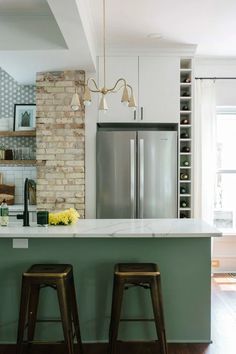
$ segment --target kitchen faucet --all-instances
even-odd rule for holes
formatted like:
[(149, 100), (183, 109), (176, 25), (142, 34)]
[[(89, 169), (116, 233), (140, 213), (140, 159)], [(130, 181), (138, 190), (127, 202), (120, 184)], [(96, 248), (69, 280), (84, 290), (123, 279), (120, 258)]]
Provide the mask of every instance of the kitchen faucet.
[(28, 208), (29, 190), (29, 186), (34, 187), (35, 187), (35, 181), (27, 178), (25, 179), (24, 188), (24, 209), (23, 214), (19, 214), (17, 215), (17, 219), (23, 219), (23, 226), (30, 226), (29, 223), (29, 213)]

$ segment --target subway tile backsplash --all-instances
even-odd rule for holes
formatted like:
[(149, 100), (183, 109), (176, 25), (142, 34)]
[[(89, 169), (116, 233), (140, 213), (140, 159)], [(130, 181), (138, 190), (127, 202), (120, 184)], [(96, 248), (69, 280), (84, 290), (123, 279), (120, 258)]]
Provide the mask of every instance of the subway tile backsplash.
[(3, 166), (5, 167), (0, 167), (0, 173), (2, 173), (3, 180), (3, 184), (14, 184), (15, 186), (15, 204), (23, 204), (24, 198), (24, 182), (26, 178), (36, 180), (36, 167), (30, 166), (32, 167), (25, 167)]

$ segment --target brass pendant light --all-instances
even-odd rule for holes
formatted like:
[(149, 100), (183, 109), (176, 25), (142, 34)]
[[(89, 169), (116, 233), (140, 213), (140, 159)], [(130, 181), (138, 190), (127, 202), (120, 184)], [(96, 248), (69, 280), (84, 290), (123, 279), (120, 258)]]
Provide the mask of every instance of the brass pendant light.
[[(85, 106), (89, 106), (91, 103), (91, 92), (98, 93), (101, 97), (99, 106), (99, 110), (105, 112), (109, 109), (106, 101), (106, 95), (110, 93), (115, 93), (122, 89), (123, 89), (123, 94), (120, 102), (126, 105), (131, 109), (135, 111), (137, 106), (132, 86), (130, 86), (124, 78), (119, 78), (116, 82), (112, 88), (107, 88), (106, 85), (106, 17), (105, 4), (105, 0), (103, 0), (103, 68), (104, 78), (103, 87), (99, 88), (96, 82), (93, 78), (88, 78), (88, 79), (85, 85), (83, 97), (83, 102)], [(80, 99), (77, 90), (72, 98), (71, 105), (72, 110), (77, 111), (80, 107)]]

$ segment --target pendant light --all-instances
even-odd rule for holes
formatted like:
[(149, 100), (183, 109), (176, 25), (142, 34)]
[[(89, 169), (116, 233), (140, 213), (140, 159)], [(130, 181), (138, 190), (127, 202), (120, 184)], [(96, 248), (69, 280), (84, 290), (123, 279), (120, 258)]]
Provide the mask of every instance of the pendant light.
[[(121, 101), (124, 105), (128, 106), (130, 109), (135, 110), (137, 106), (132, 86), (130, 86), (124, 78), (118, 78), (113, 87), (109, 88), (106, 87), (106, 17), (105, 4), (105, 0), (103, 0), (103, 72), (104, 76), (103, 87), (99, 88), (97, 82), (92, 78), (88, 78), (84, 88), (83, 100), (84, 106), (89, 106), (91, 103), (91, 92), (100, 94), (99, 110), (104, 112), (104, 113), (108, 110), (108, 106), (106, 100), (106, 95), (110, 93), (115, 93), (122, 89), (123, 91)], [(72, 110), (77, 111), (80, 107), (80, 101), (78, 93), (76, 91), (72, 98), (71, 105)]]

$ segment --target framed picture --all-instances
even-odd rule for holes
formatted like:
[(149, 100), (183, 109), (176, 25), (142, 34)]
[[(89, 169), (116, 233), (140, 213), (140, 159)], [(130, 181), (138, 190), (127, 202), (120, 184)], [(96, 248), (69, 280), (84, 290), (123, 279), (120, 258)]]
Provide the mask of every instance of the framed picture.
[(36, 105), (34, 104), (15, 104), (14, 107), (14, 124), (13, 129), (14, 131), (33, 130), (36, 128)]

